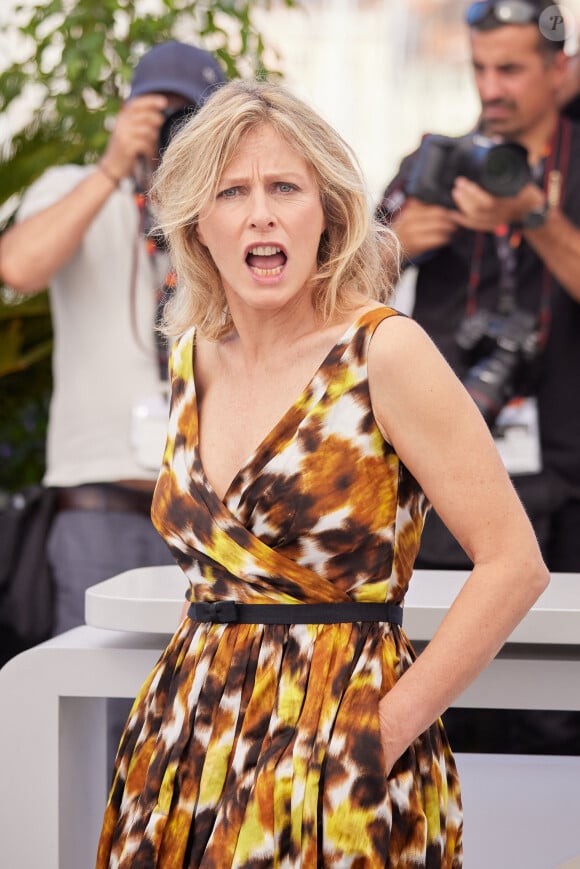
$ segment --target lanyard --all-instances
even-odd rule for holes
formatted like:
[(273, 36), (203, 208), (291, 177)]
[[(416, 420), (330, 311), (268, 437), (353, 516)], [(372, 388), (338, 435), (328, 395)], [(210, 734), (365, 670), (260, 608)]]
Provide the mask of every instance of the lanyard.
[[(508, 314), (516, 308), (517, 273), (517, 253), (522, 240), (521, 233), (513, 227), (503, 225), (496, 228), (494, 238), (500, 271), (498, 313)], [(564, 190), (570, 155), (571, 125), (568, 119), (560, 117), (558, 124), (544, 158), (544, 173), (543, 188), (550, 206), (560, 206)], [(476, 232), (474, 242), (467, 287), (466, 316), (472, 316), (477, 309), (477, 296), (481, 280), (485, 236), (484, 232)], [(538, 340), (540, 347), (545, 345), (549, 332), (551, 316), (551, 297), (555, 279), (544, 264), (542, 272), (541, 298), (538, 322)]]
[(509, 315), (515, 310), (517, 301), (516, 297), (517, 285), (517, 250), (521, 241), (521, 236), (510, 231), (508, 226), (498, 226), (494, 234), (495, 245), (500, 269), (499, 281), (498, 314)]
[[(142, 349), (148, 351), (139, 335), (137, 324), (136, 307), (137, 264), (143, 243), (147, 255), (150, 259), (155, 273), (159, 256), (160, 248), (151, 232), (153, 225), (145, 194), (136, 188), (134, 195), (139, 217), (137, 233), (135, 237), (132, 261), (131, 286), (131, 320), (133, 332), (137, 342)], [(174, 270), (169, 270), (163, 279), (155, 289), (155, 311), (153, 327), (160, 381), (168, 381), (169, 345), (167, 339), (159, 330), (163, 317), (164, 307), (176, 285), (176, 276)]]

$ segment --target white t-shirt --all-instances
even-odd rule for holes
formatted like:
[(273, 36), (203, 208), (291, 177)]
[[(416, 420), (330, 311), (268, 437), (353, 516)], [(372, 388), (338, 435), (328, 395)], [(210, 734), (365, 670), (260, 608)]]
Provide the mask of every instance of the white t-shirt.
[[(143, 466), (137, 459), (132, 442), (134, 407), (159, 395), (161, 385), (153, 329), (156, 287), (162, 282), (167, 265), (164, 257), (156, 256), (153, 263), (139, 234), (139, 217), (131, 180), (125, 180), (111, 195), (87, 231), (80, 247), (71, 259), (54, 277), (49, 288), (54, 332), (53, 374), (54, 386), (50, 408), (45, 484), (63, 486), (128, 479), (155, 479), (158, 471)], [(63, 166), (48, 170), (25, 194), (17, 216), (19, 221), (58, 201), (95, 169), (91, 167)], [(137, 267), (133, 294), (131, 288), (135, 250)]]

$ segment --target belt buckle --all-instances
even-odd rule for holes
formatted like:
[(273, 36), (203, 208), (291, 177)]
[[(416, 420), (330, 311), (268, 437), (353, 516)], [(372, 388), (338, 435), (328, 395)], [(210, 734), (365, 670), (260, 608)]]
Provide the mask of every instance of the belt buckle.
[(226, 601), (212, 601), (214, 602), (202, 601), (196, 603), (196, 616), (199, 621), (219, 623), (234, 623), (238, 621), (237, 605), (235, 601)]

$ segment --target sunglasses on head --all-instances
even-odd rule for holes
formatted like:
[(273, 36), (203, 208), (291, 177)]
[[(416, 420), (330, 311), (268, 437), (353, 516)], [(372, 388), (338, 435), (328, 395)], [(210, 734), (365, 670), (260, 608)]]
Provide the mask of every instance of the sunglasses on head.
[(465, 16), (465, 21), (471, 28), (481, 26), (484, 22), (493, 20), (499, 24), (529, 24), (538, 20), (538, 10), (534, 4), (525, 0), (481, 0), (477, 0), (468, 7)]

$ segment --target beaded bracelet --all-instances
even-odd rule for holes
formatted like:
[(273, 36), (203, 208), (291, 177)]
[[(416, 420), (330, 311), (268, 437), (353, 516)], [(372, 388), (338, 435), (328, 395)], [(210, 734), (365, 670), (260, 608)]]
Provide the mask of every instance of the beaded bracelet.
[(97, 169), (101, 171), (101, 173), (113, 183), (116, 189), (119, 185), (121, 179), (116, 177), (104, 164), (101, 160), (97, 164)]

